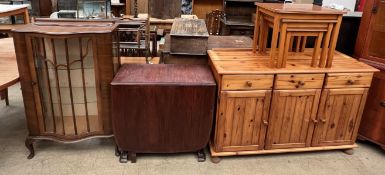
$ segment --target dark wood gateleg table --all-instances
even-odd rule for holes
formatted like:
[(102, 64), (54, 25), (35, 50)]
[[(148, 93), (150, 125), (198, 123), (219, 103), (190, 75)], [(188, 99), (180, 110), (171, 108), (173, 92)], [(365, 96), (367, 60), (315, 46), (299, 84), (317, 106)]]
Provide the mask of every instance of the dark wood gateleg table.
[(120, 158), (120, 162), (125, 163), (130, 159), (132, 163), (136, 163), (136, 153), (165, 153), (198, 152), (198, 161), (205, 161), (205, 155), (203, 149), (207, 146), (210, 136), (214, 114), (216, 93), (216, 84), (211, 71), (208, 65), (168, 65), (128, 64), (123, 65), (111, 84), (112, 96), (112, 115), (113, 127), (117, 149), (116, 153)]

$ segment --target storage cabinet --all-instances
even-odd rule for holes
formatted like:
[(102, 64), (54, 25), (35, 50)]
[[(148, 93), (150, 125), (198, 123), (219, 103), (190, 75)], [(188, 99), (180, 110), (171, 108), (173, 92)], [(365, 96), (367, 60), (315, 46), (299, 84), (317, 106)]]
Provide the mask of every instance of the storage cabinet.
[(315, 130), (314, 135), (312, 146), (331, 146), (353, 144), (355, 142), (364, 106), (366, 101), (368, 90), (367, 88), (357, 88), (355, 89), (327, 89), (323, 90), (317, 120), (317, 125)]
[(355, 49), (355, 56), (361, 61), (380, 69), (381, 73), (376, 73), (374, 77), (372, 87), (369, 92), (369, 101), (365, 108), (362, 121), (359, 132), (360, 139), (364, 140), (368, 140), (381, 146), (385, 151), (385, 135), (383, 134), (385, 131), (385, 117), (384, 113), (385, 105), (385, 98), (384, 94), (385, 82), (385, 51), (384, 47), (385, 29), (385, 1), (381, 0), (366, 0), (365, 6)]
[(28, 158), (32, 158), (34, 154), (33, 144), (34, 140), (52, 140), (62, 142), (72, 142), (95, 137), (111, 137), (112, 133), (110, 117), (110, 89), (109, 85), (114, 75), (114, 71), (118, 67), (113, 63), (118, 63), (117, 59), (118, 47), (113, 45), (116, 38), (115, 24), (107, 22), (57, 22), (48, 22), (38, 22), (21, 27), (14, 31), (14, 40), (24, 102), (29, 133), (25, 143), (31, 153)]
[(373, 75), (377, 70), (367, 65), (345, 55), (338, 53), (334, 54), (335, 60), (333, 68), (309, 68), (312, 57), (311, 50), (306, 50), (300, 59), (288, 59), (288, 68), (274, 69), (269, 67), (269, 55), (253, 55), (250, 51), (231, 49), (209, 50), (210, 63), (219, 86), (218, 93), (219, 99), (217, 105), (216, 123), (211, 142), (211, 153), (213, 162), (219, 162), (218, 157), (223, 156), (278, 153), (329, 150), (341, 149), (349, 153), (351, 149), (356, 147), (355, 142), (368, 91)]
[(260, 150), (264, 148), (265, 135), (267, 127), (271, 96), (271, 90), (260, 90), (258, 91), (225, 91), (221, 92), (221, 98), (219, 103), (218, 118), (217, 126), (220, 126), (216, 134), (216, 149), (221, 151)]
[(316, 117), (321, 90), (311, 89), (305, 90), (278, 90), (274, 92), (269, 121), (269, 128), (267, 133), (265, 149), (282, 149), (293, 148), (310, 147), (312, 136), (316, 122)]

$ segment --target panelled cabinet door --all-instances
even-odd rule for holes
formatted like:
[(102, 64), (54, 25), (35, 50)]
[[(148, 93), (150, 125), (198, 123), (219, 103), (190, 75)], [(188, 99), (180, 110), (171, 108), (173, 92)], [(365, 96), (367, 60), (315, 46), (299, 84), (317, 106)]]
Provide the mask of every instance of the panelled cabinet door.
[(359, 126), (360, 122), (367, 96), (368, 89), (364, 88), (359, 88), (355, 89), (327, 89), (323, 90), (322, 95), (321, 102), (318, 114), (318, 118), (319, 122), (316, 128), (314, 133), (312, 146), (328, 146), (341, 145), (354, 144), (356, 139)]
[(263, 90), (259, 91), (227, 91), (221, 93), (220, 106), (217, 121), (217, 128), (215, 141), (216, 151), (244, 151), (259, 150), (263, 149), (267, 125), (271, 94), (271, 90)]
[(312, 135), (313, 134), (316, 116), (321, 92), (322, 90), (310, 89), (308, 90), (278, 90), (273, 93), (273, 98), (270, 116), (265, 149), (280, 149), (293, 148), (310, 147)]

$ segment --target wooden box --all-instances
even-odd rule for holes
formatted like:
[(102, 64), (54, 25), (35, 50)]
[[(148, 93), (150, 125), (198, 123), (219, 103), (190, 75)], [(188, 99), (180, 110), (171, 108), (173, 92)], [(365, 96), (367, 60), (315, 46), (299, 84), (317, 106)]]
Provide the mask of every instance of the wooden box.
[(195, 152), (204, 148), (208, 143), (214, 115), (216, 90), (216, 84), (209, 67), (205, 65), (157, 65), (131, 64), (122, 66), (120, 70), (112, 82), (112, 111), (113, 129), (117, 146), (124, 153), (160, 153)]
[(208, 40), (209, 35), (207, 29), (206, 25), (204, 20), (200, 19), (176, 19), (172, 27), (170, 35), (171, 37), (171, 44), (170, 48), (171, 54), (206, 55)]

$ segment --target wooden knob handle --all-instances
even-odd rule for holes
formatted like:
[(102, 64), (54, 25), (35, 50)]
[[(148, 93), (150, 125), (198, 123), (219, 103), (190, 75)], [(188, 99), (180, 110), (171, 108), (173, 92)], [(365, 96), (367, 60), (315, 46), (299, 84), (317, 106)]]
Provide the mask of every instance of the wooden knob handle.
[(306, 85), (305, 84), (305, 82), (301, 81), (299, 81), (298, 84), (302, 86)]
[(263, 124), (267, 126), (268, 125), (268, 121), (267, 120), (263, 120)]
[(383, 107), (385, 107), (385, 102), (381, 102), (380, 105)]
[(254, 84), (250, 81), (247, 81), (246, 83), (248, 87), (252, 87), (253, 85)]
[(317, 124), (318, 122), (318, 120), (314, 119), (313, 118), (313, 123)]
[(326, 119), (321, 119), (321, 121), (322, 123), (326, 123)]
[(348, 80), (347, 84), (352, 85), (356, 82), (353, 80)]

